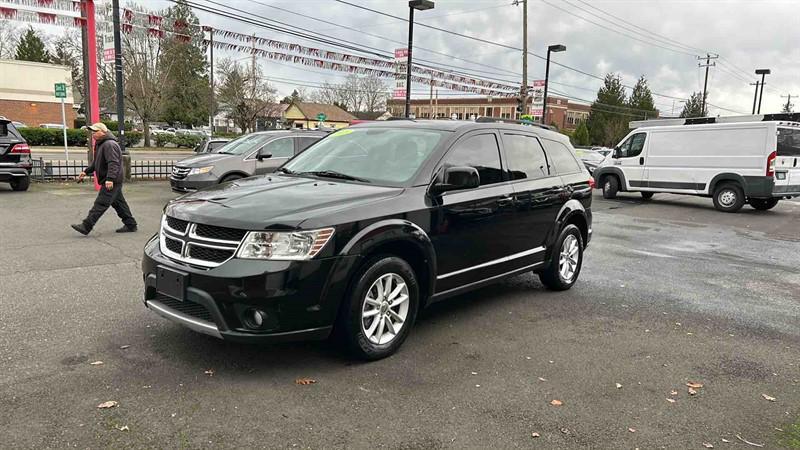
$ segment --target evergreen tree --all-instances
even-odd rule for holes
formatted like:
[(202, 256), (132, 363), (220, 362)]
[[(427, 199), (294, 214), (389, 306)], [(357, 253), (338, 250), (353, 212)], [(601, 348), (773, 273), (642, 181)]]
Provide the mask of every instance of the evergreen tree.
[(707, 109), (705, 110), (702, 109), (702, 93), (698, 92), (694, 92), (685, 103), (682, 111), (679, 117), (684, 118), (703, 117), (707, 116)]
[(303, 95), (296, 89), (295, 88), (290, 96), (288, 96), (284, 97), (280, 102), (280, 103), (285, 104), (291, 104), (297, 102), (303, 102), (304, 100)]
[(15, 59), (18, 60), (47, 63), (50, 63), (50, 56), (43, 41), (32, 27), (29, 27), (20, 39), (16, 50)]
[(591, 145), (591, 141), (588, 128), (585, 121), (581, 121), (573, 134), (573, 143), (576, 145), (583, 145), (581, 146)]
[(628, 101), (628, 105), (631, 109), (633, 114), (642, 114), (644, 118), (653, 118), (657, 116), (658, 112), (655, 107), (652, 94), (647, 84), (646, 78), (642, 75), (637, 82)]
[(612, 147), (626, 134), (630, 117), (623, 85), (618, 75), (608, 74), (604, 80), (604, 85), (598, 91), (597, 98), (591, 107), (590, 114), (587, 124), (591, 142)]
[(203, 36), (202, 30), (198, 27), (198, 19), (187, 4), (182, 0), (167, 10), (165, 15), (166, 29), (175, 33), (166, 36), (159, 63), (163, 67), (169, 67), (169, 76), (164, 87), (161, 118), (171, 124), (179, 123), (187, 126), (208, 123), (210, 104), (210, 88), (207, 65), (204, 51), (201, 45)]

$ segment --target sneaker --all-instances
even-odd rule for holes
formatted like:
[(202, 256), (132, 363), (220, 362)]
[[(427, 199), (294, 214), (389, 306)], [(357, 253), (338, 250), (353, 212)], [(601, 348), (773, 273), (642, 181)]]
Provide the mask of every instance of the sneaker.
[(116, 230), (117, 233), (124, 233), (131, 232), (135, 232), (139, 229), (138, 228), (137, 226), (130, 227), (126, 225)]
[(81, 224), (72, 224), (71, 227), (72, 228), (76, 231), (84, 235), (88, 235), (91, 231), (87, 229), (84, 224), (80, 223)]

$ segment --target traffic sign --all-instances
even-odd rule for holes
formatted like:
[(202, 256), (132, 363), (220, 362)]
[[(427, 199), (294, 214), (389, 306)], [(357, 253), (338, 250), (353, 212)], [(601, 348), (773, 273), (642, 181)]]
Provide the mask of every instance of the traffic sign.
[(54, 90), (55, 94), (55, 98), (66, 98), (67, 96), (67, 88), (66, 83), (55, 83), (55, 88)]
[(321, 112), (317, 114), (317, 120), (320, 122), (324, 122), (327, 118), (326, 114), (325, 114)]

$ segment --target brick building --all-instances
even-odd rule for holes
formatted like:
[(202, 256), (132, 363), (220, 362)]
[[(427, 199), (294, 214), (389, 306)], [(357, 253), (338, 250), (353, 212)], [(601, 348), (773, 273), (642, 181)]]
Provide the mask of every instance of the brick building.
[(54, 97), (54, 84), (59, 83), (67, 83), (67, 96), (65, 100), (65, 111), (67, 127), (72, 127), (76, 114), (73, 108), (73, 97), (71, 75), (70, 69), (66, 66), (15, 60), (0, 60), (0, 116), (4, 116), (9, 120), (21, 122), (30, 127), (36, 127), (44, 123), (50, 123), (61, 124), (62, 120), (60, 99)]
[[(487, 116), (504, 118), (517, 119), (518, 115), (516, 111), (517, 101), (516, 97), (473, 97), (467, 98), (451, 97), (434, 99), (432, 111), (430, 99), (411, 99), (411, 113), (418, 118), (427, 118), (431, 117), (448, 118), (454, 115), (458, 119), (469, 119), (473, 116)], [(564, 98), (553, 96), (548, 98), (548, 124), (555, 123), (559, 129), (574, 130), (580, 122), (588, 119), (590, 106), (572, 102)], [(387, 107), (394, 117), (403, 117), (405, 104), (403, 99), (392, 99), (387, 102)], [(532, 101), (528, 105), (528, 114), (533, 113)]]

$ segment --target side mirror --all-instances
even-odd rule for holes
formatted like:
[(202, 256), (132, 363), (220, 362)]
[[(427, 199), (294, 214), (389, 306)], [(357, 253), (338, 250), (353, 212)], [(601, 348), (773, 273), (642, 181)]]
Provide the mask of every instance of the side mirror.
[(476, 168), (472, 167), (450, 167), (445, 169), (441, 182), (437, 181), (431, 188), (432, 194), (440, 194), (449, 191), (475, 188), (480, 185), (480, 177)]
[(272, 156), (271, 152), (270, 152), (266, 150), (260, 150), (257, 155), (257, 159), (258, 161), (262, 161), (265, 159), (271, 158)]
[(619, 155), (620, 150), (619, 147), (615, 147), (612, 151), (611, 156), (612, 158), (617, 159), (620, 157), (620, 153)]

